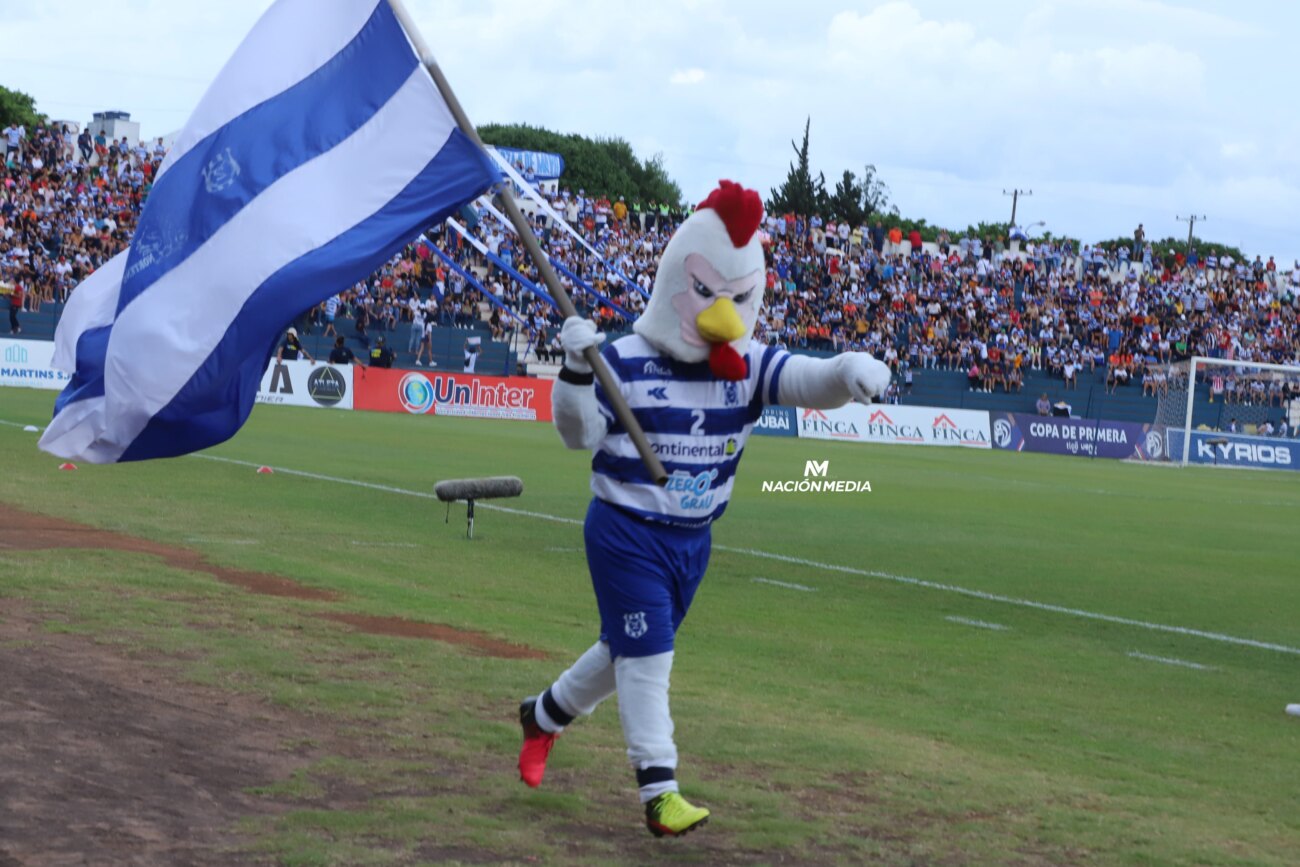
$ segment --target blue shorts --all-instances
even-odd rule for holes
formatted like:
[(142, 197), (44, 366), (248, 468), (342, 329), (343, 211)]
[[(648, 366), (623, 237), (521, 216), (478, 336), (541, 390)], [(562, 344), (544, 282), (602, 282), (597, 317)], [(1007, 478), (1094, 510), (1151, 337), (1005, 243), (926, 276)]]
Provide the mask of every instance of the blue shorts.
[(676, 631), (684, 619), (707, 567), (711, 546), (711, 528), (680, 528), (643, 521), (599, 499), (592, 499), (583, 529), (589, 568), (601, 618), (601, 640), (609, 644), (611, 656), (644, 657), (672, 651)]

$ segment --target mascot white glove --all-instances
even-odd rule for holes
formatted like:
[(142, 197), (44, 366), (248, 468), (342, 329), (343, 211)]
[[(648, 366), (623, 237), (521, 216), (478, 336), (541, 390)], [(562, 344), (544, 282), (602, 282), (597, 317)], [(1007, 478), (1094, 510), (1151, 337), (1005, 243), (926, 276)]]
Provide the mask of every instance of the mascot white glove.
[(599, 332), (593, 322), (573, 315), (564, 321), (560, 334), (560, 341), (565, 354), (565, 366), (577, 373), (592, 373), (592, 367), (583, 355), (584, 351), (591, 346), (598, 346), (605, 341), (605, 335)]
[(888, 388), (891, 380), (891, 374), (888, 365), (876, 359), (867, 353), (851, 352), (842, 354), (838, 359), (841, 377), (853, 400), (862, 403), (868, 403), (883, 396)]

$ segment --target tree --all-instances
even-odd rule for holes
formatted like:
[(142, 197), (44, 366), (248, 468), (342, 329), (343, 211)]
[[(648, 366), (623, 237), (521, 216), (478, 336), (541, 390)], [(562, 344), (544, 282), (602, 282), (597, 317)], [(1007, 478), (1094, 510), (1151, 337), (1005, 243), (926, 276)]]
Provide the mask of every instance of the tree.
[(0, 128), (7, 127), (15, 123), (25, 127), (29, 130), (44, 123), (46, 116), (36, 111), (34, 98), (26, 93), (0, 86)]
[(861, 186), (863, 208), (867, 216), (889, 212), (898, 217), (899, 212), (896, 206), (891, 207), (889, 201), (890, 192), (888, 186), (879, 179), (876, 168), (873, 164), (867, 164), (864, 169)]
[(846, 221), (852, 226), (861, 225), (868, 212), (863, 208), (864, 191), (851, 171), (846, 169), (843, 173), (841, 180), (837, 182), (834, 191), (829, 198), (829, 215), (837, 221)]
[(506, 147), (557, 153), (565, 159), (564, 183), (566, 187), (584, 190), (587, 194), (613, 198), (623, 196), (630, 201), (653, 202), (679, 206), (682, 197), (680, 188), (667, 173), (660, 153), (646, 160), (638, 159), (630, 144), (622, 138), (594, 139), (575, 134), (562, 134), (542, 128), (521, 124), (500, 125), (489, 124), (479, 127), (479, 134), (486, 143)]
[(640, 186), (644, 195), (650, 200), (676, 204), (681, 201), (682, 195), (679, 185), (669, 176), (664, 165), (664, 160), (662, 152), (658, 152), (642, 163), (642, 177), (640, 181)]
[(829, 200), (826, 191), (824, 174), (819, 173), (815, 179), (811, 174), (809, 157), (810, 139), (810, 116), (806, 121), (802, 144), (798, 145), (791, 141), (792, 148), (796, 155), (796, 161), (792, 162), (785, 182), (778, 188), (772, 190), (767, 205), (768, 212), (779, 214), (790, 213), (806, 216), (826, 211)]

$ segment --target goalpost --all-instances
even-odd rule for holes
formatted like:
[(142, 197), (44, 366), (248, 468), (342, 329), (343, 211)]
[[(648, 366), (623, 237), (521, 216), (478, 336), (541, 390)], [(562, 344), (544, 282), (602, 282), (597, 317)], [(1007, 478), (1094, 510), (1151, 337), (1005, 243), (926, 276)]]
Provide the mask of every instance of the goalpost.
[(1157, 412), (1153, 427), (1160, 433), (1164, 443), (1163, 458), (1186, 466), (1190, 463), (1194, 430), (1206, 430), (1227, 435), (1237, 434), (1277, 439), (1284, 428), (1287, 442), (1293, 440), (1300, 425), (1300, 366), (1194, 356), (1191, 360), (1151, 366), (1159, 380)]

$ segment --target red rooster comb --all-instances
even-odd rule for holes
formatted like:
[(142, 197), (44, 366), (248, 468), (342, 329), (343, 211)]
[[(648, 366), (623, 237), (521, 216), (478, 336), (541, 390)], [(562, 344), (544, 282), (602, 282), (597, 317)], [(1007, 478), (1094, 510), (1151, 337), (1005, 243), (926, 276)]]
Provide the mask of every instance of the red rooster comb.
[(723, 221), (734, 245), (738, 248), (745, 247), (758, 229), (763, 215), (763, 206), (759, 193), (728, 180), (720, 180), (718, 188), (711, 192), (707, 198), (699, 204), (698, 209), (712, 208)]

